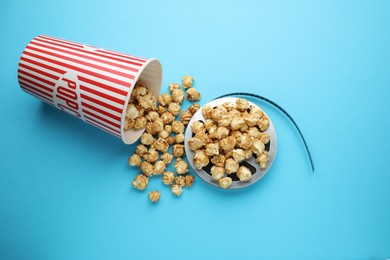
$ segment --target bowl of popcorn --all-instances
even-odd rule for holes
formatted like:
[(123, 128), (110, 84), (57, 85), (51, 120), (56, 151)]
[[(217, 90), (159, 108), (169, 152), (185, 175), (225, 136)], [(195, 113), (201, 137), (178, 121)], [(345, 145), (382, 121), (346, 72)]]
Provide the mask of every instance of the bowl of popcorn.
[(277, 141), (275, 129), (272, 122), (266, 114), (260, 107), (245, 99), (239, 98), (220, 98), (207, 103), (194, 114), (189, 123), (185, 133), (185, 151), (190, 165), (198, 176), (211, 185), (225, 189), (236, 189), (248, 186), (256, 182), (262, 178), (270, 168), (276, 155), (277, 145)]

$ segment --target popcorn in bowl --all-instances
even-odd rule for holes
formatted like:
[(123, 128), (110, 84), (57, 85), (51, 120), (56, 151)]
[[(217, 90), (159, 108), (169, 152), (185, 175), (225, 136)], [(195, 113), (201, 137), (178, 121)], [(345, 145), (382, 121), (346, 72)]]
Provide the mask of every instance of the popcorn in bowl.
[(267, 172), (271, 165), (275, 156), (277, 144), (275, 129), (271, 121), (261, 108), (245, 99), (241, 98), (221, 98), (210, 102), (201, 107), (190, 120), (185, 135), (185, 148), (187, 157), (191, 166), (198, 175), (204, 180), (210, 184), (225, 189), (234, 189), (244, 187), (252, 184), (259, 180)]

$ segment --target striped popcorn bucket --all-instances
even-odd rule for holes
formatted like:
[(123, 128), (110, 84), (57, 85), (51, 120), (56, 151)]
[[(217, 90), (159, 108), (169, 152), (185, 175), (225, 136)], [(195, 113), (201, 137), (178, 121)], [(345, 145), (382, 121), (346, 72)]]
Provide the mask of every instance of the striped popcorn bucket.
[(22, 53), (18, 68), (18, 81), (23, 90), (47, 103), (113, 135), (122, 139), (124, 143), (131, 144), (138, 140), (145, 129), (123, 131), (126, 109), (133, 87), (138, 80), (143, 81), (150, 89), (157, 99), (160, 91), (162, 80), (162, 68), (160, 62), (155, 58), (147, 59), (72, 42), (42, 35), (33, 39), (26, 47)]

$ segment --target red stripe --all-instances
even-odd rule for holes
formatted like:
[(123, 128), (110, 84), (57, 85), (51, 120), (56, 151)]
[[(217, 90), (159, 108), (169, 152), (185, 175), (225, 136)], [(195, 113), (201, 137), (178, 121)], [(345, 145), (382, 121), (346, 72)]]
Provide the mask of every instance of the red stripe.
[(35, 93), (24, 88), (23, 89), (24, 91), (29, 94), (35, 97), (41, 101), (42, 101), (54, 107), (56, 107), (53, 102), (49, 101), (51, 100), (46, 99), (39, 95)]
[(138, 69), (134, 68), (124, 65), (122, 65), (108, 61), (107, 61), (89, 56), (78, 53), (72, 51), (60, 49), (52, 46), (49, 46), (42, 44), (34, 42), (33, 42), (29, 44), (31, 44), (46, 48), (61, 52), (66, 53), (71, 55), (75, 55), (80, 57), (98, 62), (113, 66), (124, 69), (129, 70), (134, 72), (138, 72)]
[(107, 129), (106, 129), (103, 127), (99, 125), (98, 125), (91, 121), (87, 119), (84, 121), (104, 131), (116, 136), (117, 137), (121, 138), (122, 137), (118, 134)]
[(97, 124), (102, 126), (103, 127), (104, 127), (116, 133), (120, 134), (120, 131), (117, 129), (105, 124), (105, 123), (100, 122), (95, 119), (94, 118), (87, 115), (84, 115), (85, 118), (92, 121)]
[(95, 111), (96, 112), (97, 112), (113, 119), (120, 122), (121, 118), (108, 112), (98, 108), (94, 106), (84, 102), (81, 102), (82, 106), (90, 109)]
[[(60, 44), (62, 43), (54, 42), (49, 42), (43, 39), (39, 38), (35, 38), (34, 40), (58, 46), (67, 48), (72, 50), (81, 51), (79, 52), (87, 53), (94, 56), (107, 58), (113, 60), (114, 60), (125, 63), (141, 67), (143, 63), (144, 62), (140, 63), (131, 61), (118, 58), (110, 56), (95, 52), (84, 49), (84, 48), (82, 49), (64, 45)], [(54, 39), (53, 41), (55, 41)]]
[(98, 91), (87, 87), (86, 86), (80, 85), (80, 89), (93, 94), (104, 98), (112, 101), (122, 105), (125, 103), (125, 100), (122, 100), (120, 99), (109, 95)]
[(38, 83), (34, 82), (29, 79), (19, 75), (19, 79), (22, 80), (23, 80), (29, 83), (30, 84), (34, 85), (34, 86), (39, 88), (44, 89), (52, 93), (53, 91), (53, 89), (49, 88)]
[(42, 99), (54, 105), (54, 103), (48, 98), (47, 97), (33, 91), (28, 89), (28, 86), (24, 84), (20, 84), (22, 89), (26, 92), (28, 92), (30, 94), (35, 96), (36, 97), (40, 99)]
[[(132, 79), (136, 76), (126, 73), (125, 73), (115, 70), (101, 66), (91, 63), (86, 62), (81, 60), (65, 56), (48, 51), (38, 48), (33, 47), (29, 45), (25, 48), (28, 49), (33, 50), (42, 53), (59, 58), (87, 66), (100, 70), (113, 74), (124, 77)], [(126, 86), (126, 83), (123, 85)]]
[(88, 74), (92, 76), (110, 81), (114, 83), (128, 87), (129, 83), (104, 75), (97, 73), (84, 69), (65, 63), (52, 59), (48, 58), (35, 54), (25, 51), (24, 54), (40, 59), (59, 65), (63, 67), (69, 68), (73, 70), (78, 71), (83, 73)]
[(19, 69), (18, 68), (18, 72), (21, 74), (23, 74), (27, 76), (35, 79), (41, 82), (43, 82), (49, 85), (54, 87), (55, 85), (55, 83), (42, 78), (32, 74), (28, 72), (23, 71)]
[(80, 94), (81, 98), (95, 103), (106, 108), (119, 113), (122, 113), (122, 111), (121, 109), (96, 99), (84, 94)]
[(94, 117), (95, 118), (105, 122), (117, 128), (120, 128), (120, 125), (104, 118), (95, 114), (90, 111), (87, 110), (83, 108), (82, 111), (87, 114), (89, 114), (89, 115)]
[(93, 80), (88, 78), (86, 78), (82, 76), (78, 76), (78, 78), (79, 80), (90, 84), (107, 90), (121, 95), (123, 96), (127, 96), (127, 92), (113, 87), (99, 82)]
[(65, 44), (73, 46), (80, 47), (82, 48), (83, 46), (82, 44), (68, 41), (62, 39), (54, 38), (42, 35), (41, 35), (37, 37), (46, 39), (50, 40), (54, 40)]
[(38, 94), (38, 93), (42, 93), (40, 94), (50, 97), (50, 99), (52, 99), (52, 95), (42, 91), (42, 90), (36, 88), (31, 86), (25, 85), (27, 84), (20, 83), (20, 85), (24, 88), (30, 89), (29, 90), (34, 92)]
[(59, 69), (42, 63), (36, 61), (23, 57), (22, 56), (21, 60), (27, 62), (31, 63), (38, 66), (51, 70), (60, 74), (65, 74), (66, 71), (64, 70)]
[(20, 63), (19, 66), (35, 72), (43, 75), (47, 77), (51, 78), (58, 81), (59, 77), (49, 73), (43, 71), (29, 66), (25, 64)]
[(108, 54), (114, 55), (120, 57), (126, 58), (134, 60), (141, 62), (143, 62), (143, 63), (147, 60), (139, 57), (132, 56), (125, 54), (113, 51), (109, 51), (101, 49), (100, 49), (98, 50), (97, 51)]

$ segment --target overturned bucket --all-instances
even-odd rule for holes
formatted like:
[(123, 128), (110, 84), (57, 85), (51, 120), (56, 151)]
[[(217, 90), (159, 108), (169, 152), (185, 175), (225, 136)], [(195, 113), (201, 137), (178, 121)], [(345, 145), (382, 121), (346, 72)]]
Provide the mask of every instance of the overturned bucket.
[(41, 35), (30, 41), (22, 53), (18, 68), (18, 80), (22, 89), (33, 96), (117, 137), (121, 138), (125, 144), (131, 144), (137, 141), (145, 129), (136, 130), (123, 130), (127, 105), (135, 83), (139, 80), (145, 83), (157, 99), (162, 83), (162, 67), (159, 61), (154, 58), (147, 59), (94, 47), (51, 37)]

